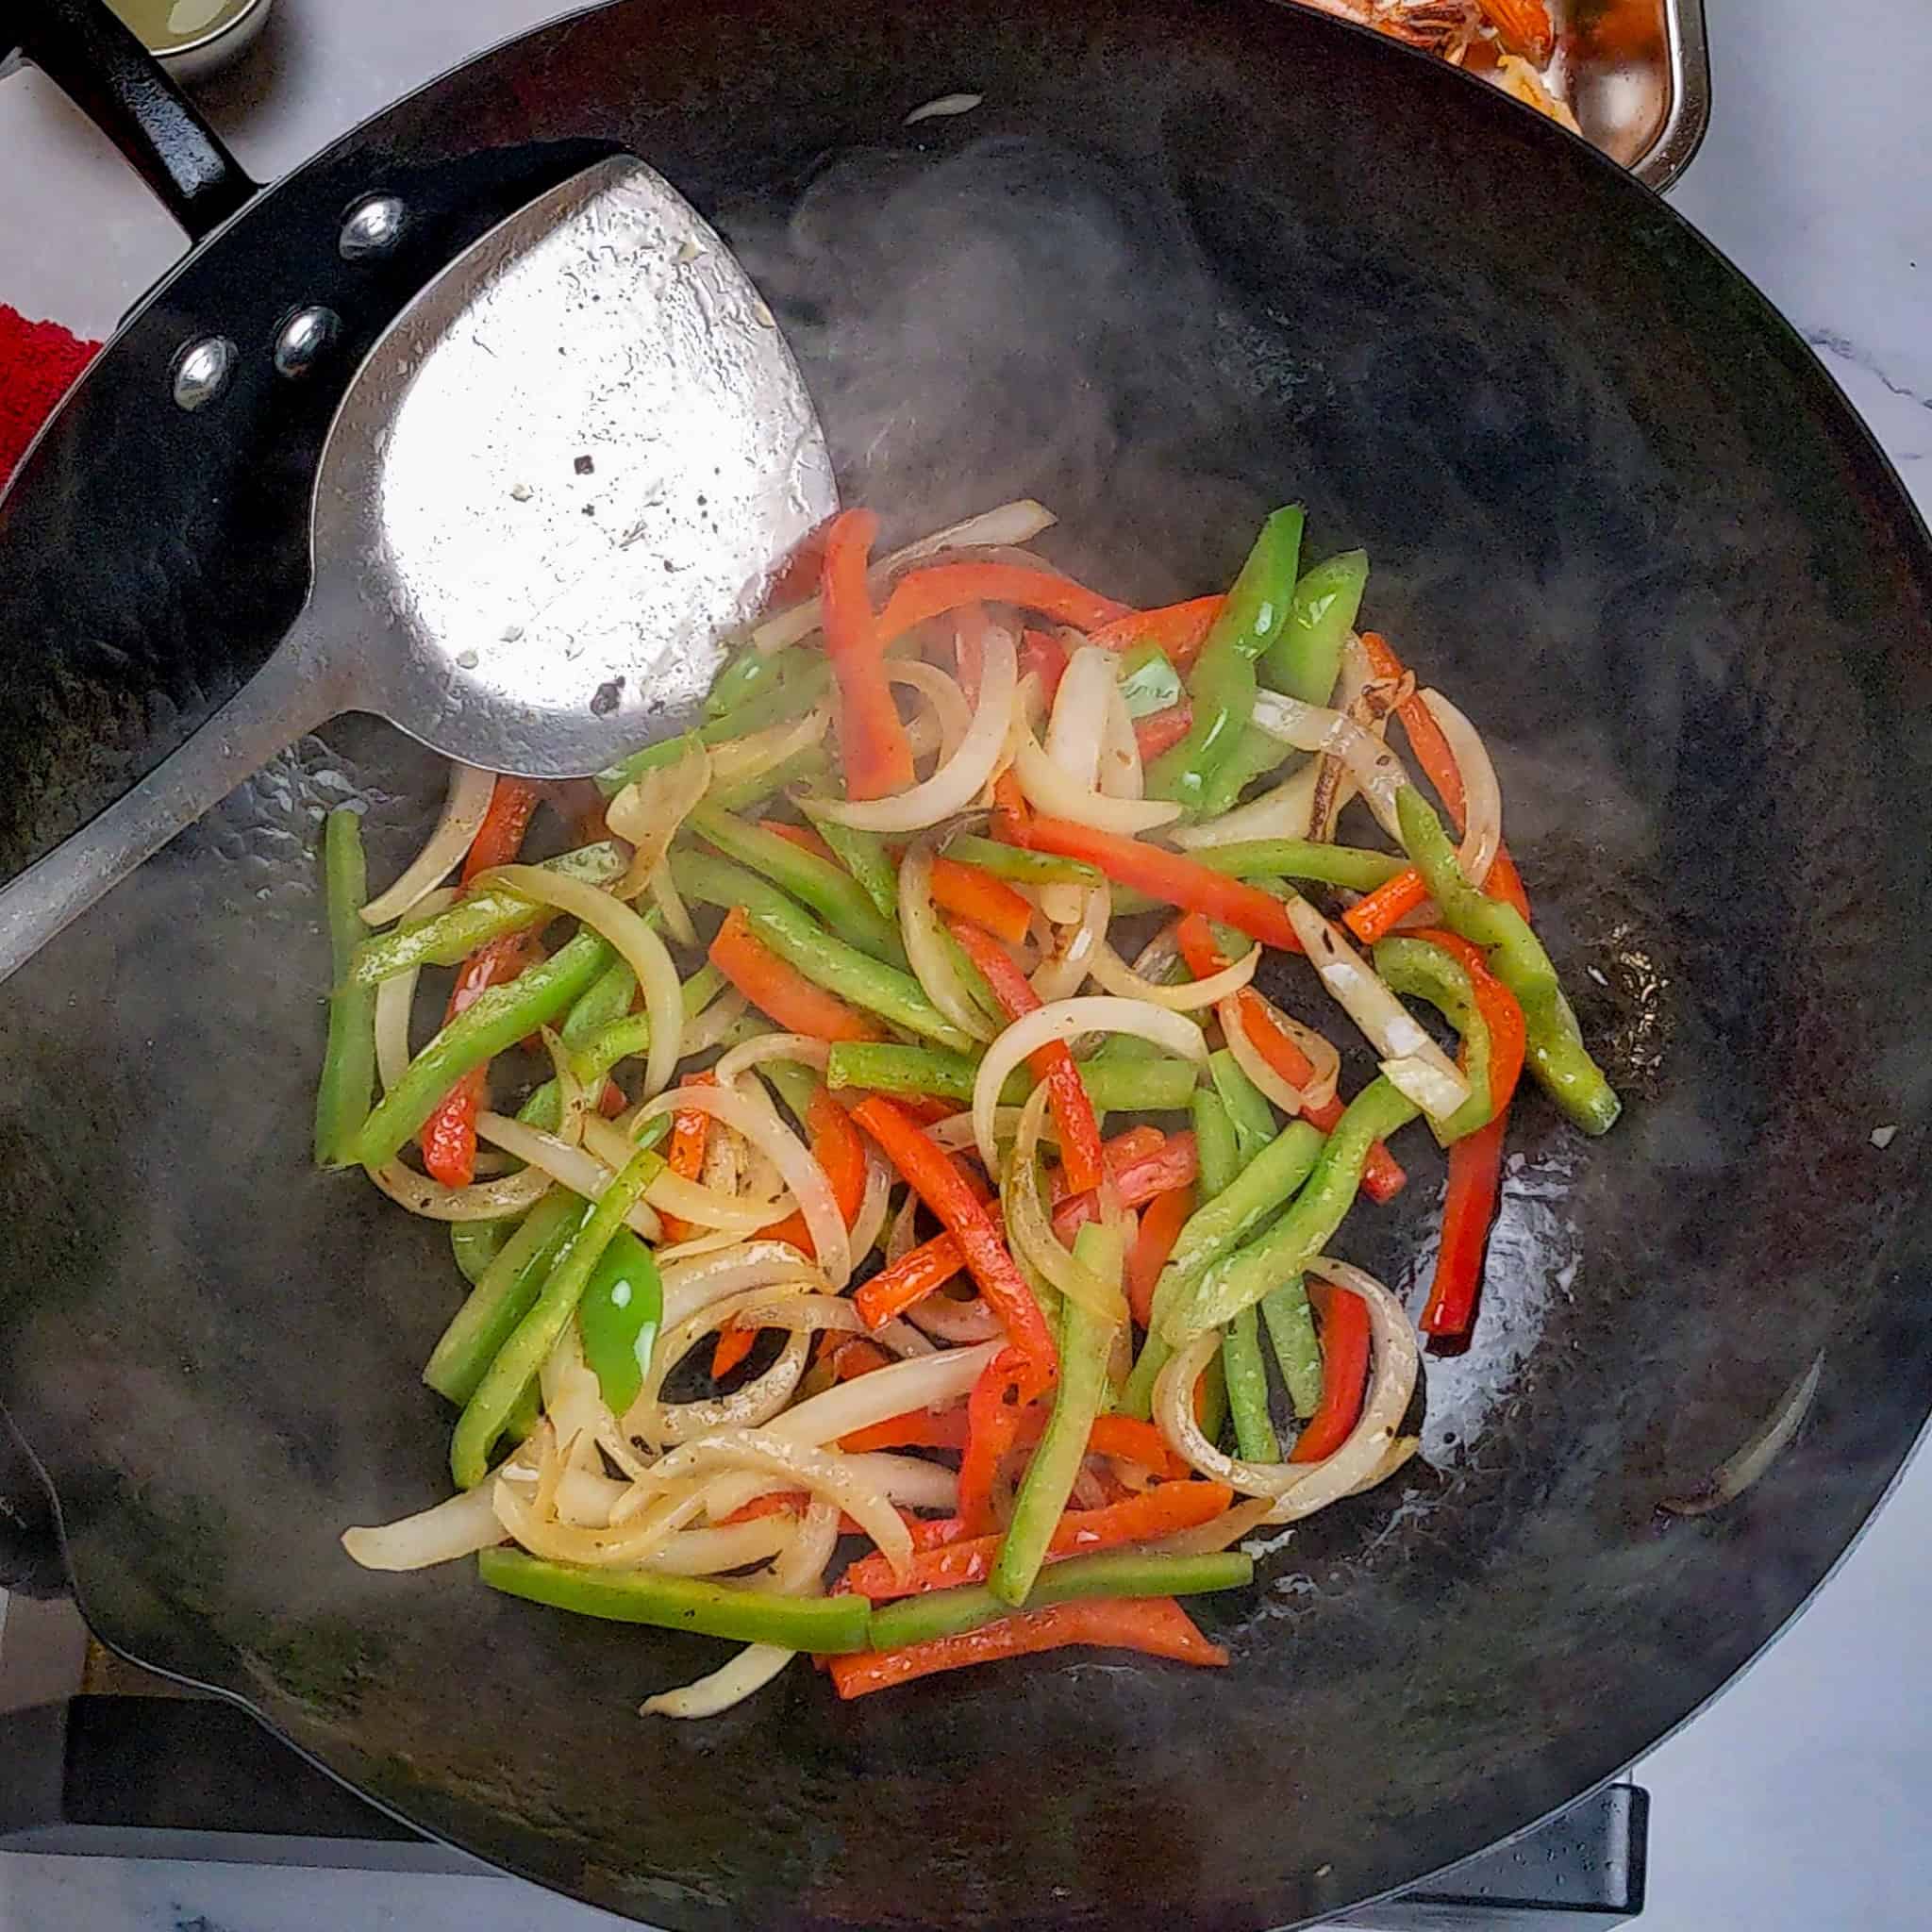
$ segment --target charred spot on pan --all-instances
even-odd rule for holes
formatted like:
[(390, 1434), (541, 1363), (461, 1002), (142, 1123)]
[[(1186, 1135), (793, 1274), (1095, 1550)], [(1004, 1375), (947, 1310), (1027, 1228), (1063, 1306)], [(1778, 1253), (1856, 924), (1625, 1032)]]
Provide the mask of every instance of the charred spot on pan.
[(574, 471), (578, 475), (588, 475), (593, 474), (594, 464), (592, 457), (588, 454), (580, 454), (574, 459)]

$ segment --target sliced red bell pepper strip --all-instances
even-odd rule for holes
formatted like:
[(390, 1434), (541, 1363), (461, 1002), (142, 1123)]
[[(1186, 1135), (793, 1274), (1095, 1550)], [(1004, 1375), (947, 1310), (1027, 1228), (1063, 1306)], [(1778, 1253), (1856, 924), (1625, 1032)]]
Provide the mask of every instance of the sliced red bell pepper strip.
[[(694, 1182), (700, 1179), (713, 1117), (696, 1108), (686, 1108), (674, 1111), (672, 1133), (666, 1147), (666, 1170), (681, 1178)], [(693, 1225), (670, 1213), (661, 1215), (667, 1241), (681, 1241), (696, 1231)], [(714, 1076), (708, 1071), (685, 1075), (679, 1082), (682, 1087), (715, 1085)], [(722, 1374), (714, 1357), (712, 1374)]]
[(1262, 891), (1213, 871), (1192, 859), (1129, 836), (1104, 831), (1070, 821), (1041, 816), (1001, 834), (1024, 849), (1054, 853), (1097, 865), (1110, 879), (1186, 910), (1198, 911), (1281, 951), (1303, 951), (1281, 900)]
[[(1277, 1025), (1262, 999), (1246, 987), (1236, 996), (1246, 1037), (1272, 1068), (1291, 1085), (1304, 1090), (1314, 1077), (1315, 1068), (1293, 1037)], [(1191, 974), (1199, 979), (1224, 969), (1229, 962), (1214, 939), (1207, 922), (1190, 914), (1176, 928), (1176, 939)], [(1363, 1188), (1374, 1200), (1387, 1203), (1406, 1185), (1407, 1174), (1383, 1142), (1376, 1141), (1364, 1166)], [(1345, 1108), (1338, 1095), (1304, 1108), (1304, 1117), (1324, 1133), (1332, 1131)]]
[[(427, 1173), (446, 1187), (467, 1186), (475, 1179), (475, 1123), (487, 1083), (486, 1070), (478, 1068), (455, 1084), (425, 1123), (419, 1136)], [(520, 853), (530, 820), (541, 797), (541, 787), (531, 781), (500, 774), (494, 782), (490, 804), (463, 862), (459, 880), (465, 889), (483, 872), (513, 862)], [(518, 977), (534, 957), (527, 935), (511, 935), (479, 948), (464, 965), (452, 991), (445, 1013), (445, 1023), (466, 1009), (485, 990)]]
[(1075, 1645), (1127, 1650), (1197, 1665), (1221, 1666), (1228, 1662), (1228, 1652), (1207, 1640), (1174, 1598), (1110, 1599), (1075, 1600), (1024, 1612), (969, 1631), (882, 1652), (851, 1653), (831, 1657), (827, 1666), (840, 1698), (848, 1700), (947, 1670)]
[[(1126, 1168), (1157, 1153), (1166, 1144), (1168, 1138), (1165, 1132), (1147, 1124), (1140, 1124), (1106, 1140), (1102, 1146), (1102, 1156), (1106, 1168), (1117, 1180)], [(1076, 1191), (1064, 1168), (1053, 1169), (1050, 1176), (1051, 1205), (1058, 1208)]]
[[(806, 1122), (809, 1148), (831, 1185), (836, 1203), (848, 1228), (855, 1224), (865, 1191), (866, 1167), (863, 1142), (847, 1113), (822, 1083), (817, 1086), (808, 1105)], [(801, 1213), (795, 1213), (761, 1231), (760, 1238), (787, 1241), (811, 1256), (816, 1252)]]
[(855, 1431), (840, 1439), (840, 1448), (848, 1454), (914, 1447), (964, 1451), (969, 1441), (969, 1417), (964, 1407), (956, 1407), (938, 1414), (921, 1408)]
[[(1154, 1474), (1171, 1480), (1184, 1480), (1191, 1473), (1189, 1465), (1173, 1452), (1155, 1424), (1118, 1413), (1104, 1413), (1095, 1419), (1089, 1433), (1086, 1454), (1109, 1457), (1132, 1463)], [(1013, 1443), (1015, 1448), (1030, 1448), (1038, 1441), (1048, 1419), (1047, 1405), (1036, 1402), (1025, 1408), (1019, 1423)]]
[[(1161, 1483), (1106, 1507), (1064, 1512), (1048, 1545), (1048, 1560), (1152, 1541), (1206, 1524), (1233, 1505), (1234, 1491), (1219, 1483), (1186, 1480)], [(858, 1591), (876, 1603), (933, 1590), (968, 1586), (985, 1581), (998, 1554), (1000, 1537), (961, 1538), (917, 1552), (908, 1577), (899, 1581), (883, 1557), (875, 1553), (853, 1562), (836, 1588), (841, 1591)]]
[(897, 581), (875, 623), (881, 649), (923, 622), (971, 603), (1014, 605), (1088, 632), (1126, 613), (1127, 608), (1049, 570), (999, 562), (966, 562), (932, 565), (908, 572)]
[(959, 1469), (956, 1518), (968, 1535), (988, 1534), (994, 1527), (991, 1491), (1016, 1435), (1024, 1412), (1017, 1400), (1031, 1365), (1018, 1349), (1007, 1348), (987, 1362), (975, 1380), (968, 1401), (968, 1436)]
[(1127, 1258), (1125, 1291), (1134, 1321), (1144, 1329), (1150, 1325), (1152, 1297), (1157, 1284), (1181, 1229), (1193, 1209), (1196, 1191), (1192, 1184), (1177, 1186), (1155, 1196), (1147, 1205)]
[(1164, 607), (1130, 612), (1089, 632), (1091, 642), (1124, 652), (1149, 642), (1157, 644), (1176, 667), (1185, 672), (1197, 658), (1226, 600), (1224, 593), (1217, 593)]
[(1191, 703), (1185, 698), (1174, 705), (1143, 716), (1134, 722), (1134, 732), (1140, 756), (1144, 765), (1185, 740), (1191, 728), (1192, 709)]
[(841, 1383), (890, 1365), (894, 1358), (866, 1338), (853, 1336), (844, 1340), (831, 1356), (831, 1364), (835, 1379)]
[(1009, 943), (1018, 944), (1025, 939), (1031, 924), (1033, 908), (1027, 900), (1010, 886), (980, 867), (937, 856), (933, 861), (930, 875), (930, 892), (935, 903), (948, 912), (982, 926)]
[[(1122, 1206), (1128, 1208), (1140, 1207), (1164, 1192), (1191, 1184), (1199, 1174), (1198, 1151), (1192, 1131), (1185, 1131), (1167, 1137), (1160, 1148), (1122, 1167), (1115, 1179)], [(1071, 1196), (1053, 1211), (1052, 1222), (1057, 1238), (1069, 1243), (1081, 1226), (1099, 1215), (1097, 1193), (1091, 1191)]]
[(1018, 658), (1019, 675), (1023, 677), (1030, 674), (1038, 677), (1045, 703), (1051, 707), (1068, 664), (1067, 651), (1058, 639), (1048, 633), (1035, 629), (1028, 629), (1024, 632)]
[(710, 962), (758, 1009), (788, 1030), (829, 1041), (877, 1041), (881, 1036), (879, 1029), (846, 1004), (812, 982), (767, 946), (754, 934), (742, 908), (731, 909), (708, 951)]
[[(463, 1187), (474, 1181), (476, 1146), (476, 1122), (487, 1083), (487, 1068), (477, 1066), (451, 1088), (421, 1128), (419, 1137), (425, 1171), (444, 1187)], [(530, 934), (518, 932), (489, 942), (473, 953), (460, 969), (445, 1008), (445, 1024), (466, 1010), (489, 989), (516, 979), (541, 953)]]
[(1370, 1321), (1366, 1304), (1355, 1294), (1311, 1278), (1307, 1290), (1319, 1319), (1323, 1361), (1323, 1387), (1318, 1407), (1298, 1439), (1289, 1459), (1296, 1464), (1322, 1461), (1341, 1448), (1359, 1419), (1370, 1363)]
[[(1458, 833), (1465, 824), (1466, 794), (1456, 758), (1428, 707), (1417, 696), (1411, 696), (1397, 710), (1420, 766), (1440, 795)], [(1429, 896), (1419, 871), (1410, 866), (1367, 895), (1344, 915), (1344, 923), (1365, 944), (1374, 944)], [(1500, 846), (1483, 889), (1489, 896), (1509, 904), (1527, 920), (1530, 908), (1521, 877), (1505, 845)], [(1398, 681), (1405, 674), (1402, 662), (1380, 633), (1363, 632), (1362, 642), (1375, 677)]]
[(942, 1233), (911, 1249), (896, 1262), (880, 1271), (857, 1291), (853, 1300), (867, 1328), (875, 1328), (899, 1316), (956, 1277), (965, 1267), (965, 1259), (958, 1240), (949, 1233)]
[(1021, 831), (1031, 819), (1032, 814), (1015, 772), (1009, 769), (1001, 773), (994, 782), (992, 793), (995, 807), (991, 825), (992, 835), (1009, 843), (1022, 844)]
[(1439, 1251), (1428, 1299), (1419, 1325), (1424, 1333), (1449, 1339), (1466, 1334), (1472, 1323), (1483, 1273), (1487, 1241), (1497, 1205), (1509, 1107), (1523, 1066), (1525, 1043), (1524, 1012), (1511, 991), (1491, 973), (1483, 951), (1454, 933), (1430, 929), (1417, 935), (1449, 951), (1469, 973), (1480, 1013), (1490, 1032), (1492, 1119), (1487, 1125), (1451, 1146)]
[(779, 567), (766, 592), (762, 610), (769, 616), (807, 600), (820, 590), (824, 550), (830, 528), (830, 522), (820, 525), (800, 541)]
[(821, 576), (822, 619), (827, 655), (840, 693), (840, 740), (847, 795), (855, 800), (870, 800), (909, 788), (914, 780), (913, 754), (883, 668), (882, 656), (887, 638), (871, 609), (866, 581), (870, 551), (879, 526), (874, 513), (857, 508), (841, 513), (828, 527)]
[(982, 1204), (944, 1153), (935, 1147), (910, 1117), (891, 1102), (874, 1093), (859, 1104), (853, 1116), (946, 1228), (956, 1236), (981, 1293), (1025, 1360), (1028, 1397), (1042, 1392), (1058, 1376), (1057, 1350), (1039, 1306)]
[[(1044, 1082), (1060, 1138), (1063, 1165), (1072, 1186), (1090, 1189), (1098, 1185), (1104, 1168), (1099, 1126), (1068, 1044), (1052, 1041), (1027, 1057), (1035, 1076)], [(949, 929), (986, 980), (1009, 1019), (1017, 1020), (1040, 1008), (1042, 1003), (1026, 977), (996, 940), (977, 926), (964, 921), (949, 920)]]

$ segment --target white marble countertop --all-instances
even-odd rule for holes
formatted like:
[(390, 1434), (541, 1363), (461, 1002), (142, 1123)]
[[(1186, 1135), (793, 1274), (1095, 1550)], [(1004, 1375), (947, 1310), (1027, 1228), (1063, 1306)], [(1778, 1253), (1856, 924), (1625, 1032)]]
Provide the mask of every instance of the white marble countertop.
[[(1875, 1932), (1925, 1925), (1932, 1907), (1932, 1837), (1923, 1826), (1923, 1795), (1932, 1785), (1932, 1675), (1920, 1633), (1932, 1594), (1932, 1458), (1922, 1457), (1813, 1607), (1744, 1678), (1639, 1767), (1652, 1796), (1649, 1932), (1788, 1931), (1853, 1924)], [(1932, 8), (1911, 0), (1707, 0), (1716, 104), (1709, 140), (1672, 199), (1775, 300), (1812, 343), (1932, 513), (1932, 146), (1924, 133), (1932, 86)], [(591, 1932), (618, 1923), (506, 1880), (0, 1856), (0, 1928), (11, 1932)], [(280, 0), (266, 39), (242, 70), (203, 98), (252, 174), (271, 179), (390, 98), (491, 42), (565, 9), (532, 0)], [(98, 335), (179, 250), (174, 231), (104, 144), (35, 74), (0, 85), (0, 151), (34, 161), (0, 171), (0, 299)]]

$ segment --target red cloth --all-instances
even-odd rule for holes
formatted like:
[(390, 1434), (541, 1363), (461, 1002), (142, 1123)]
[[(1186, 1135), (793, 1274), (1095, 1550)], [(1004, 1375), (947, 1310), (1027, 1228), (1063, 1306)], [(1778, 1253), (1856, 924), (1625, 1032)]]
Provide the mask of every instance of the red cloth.
[(4, 484), (47, 416), (100, 347), (97, 341), (82, 341), (56, 323), (28, 321), (11, 307), (0, 303), (0, 486)]

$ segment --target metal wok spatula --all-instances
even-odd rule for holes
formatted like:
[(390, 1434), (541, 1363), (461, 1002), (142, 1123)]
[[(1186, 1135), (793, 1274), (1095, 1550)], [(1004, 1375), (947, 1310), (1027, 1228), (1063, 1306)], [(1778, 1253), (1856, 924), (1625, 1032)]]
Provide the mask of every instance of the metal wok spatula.
[(603, 160), (525, 207), (460, 256), (391, 325), (353, 380), (331, 425), (318, 471), (309, 522), (313, 584), (306, 606), (266, 665), (215, 718), (114, 806), (0, 891), (0, 980), (164, 843), (305, 732), (349, 709), (377, 713), (436, 750), (473, 765), (535, 778), (585, 775), (686, 722), (716, 673), (726, 638), (750, 620), (772, 565), (837, 507), (829, 457), (798, 368), (758, 293), (718, 236), (665, 181), (639, 161)]

